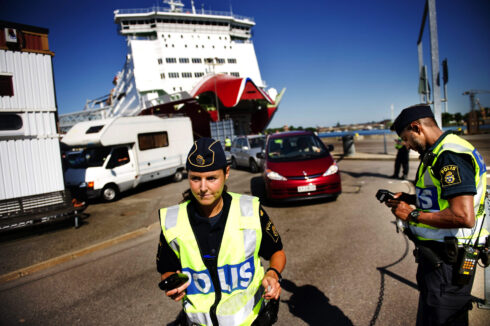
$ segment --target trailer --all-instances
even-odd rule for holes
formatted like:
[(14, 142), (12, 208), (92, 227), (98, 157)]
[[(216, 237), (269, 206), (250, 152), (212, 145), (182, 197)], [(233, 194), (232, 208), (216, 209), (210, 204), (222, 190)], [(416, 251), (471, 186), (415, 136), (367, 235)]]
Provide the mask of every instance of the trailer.
[(186, 161), (186, 157), (193, 143), (193, 138), (191, 120), (187, 117), (165, 118), (149, 115), (145, 116), (123, 117), (81, 122), (73, 126), (62, 139), (62, 143), (69, 150), (64, 154), (66, 170), (64, 174), (67, 186), (75, 192), (84, 193), (87, 199), (97, 198), (101, 197), (104, 201), (114, 201), (120, 193), (136, 187), (146, 182), (172, 176), (175, 182), (182, 179)]
[(73, 217), (78, 223), (78, 214), (84, 207), (83, 203), (78, 203), (65, 188), (61, 161), (59, 136), (56, 125), (57, 119), (57, 111), (52, 63), (54, 53), (50, 51), (48, 44), (48, 29), (9, 22), (0, 21), (0, 232)]

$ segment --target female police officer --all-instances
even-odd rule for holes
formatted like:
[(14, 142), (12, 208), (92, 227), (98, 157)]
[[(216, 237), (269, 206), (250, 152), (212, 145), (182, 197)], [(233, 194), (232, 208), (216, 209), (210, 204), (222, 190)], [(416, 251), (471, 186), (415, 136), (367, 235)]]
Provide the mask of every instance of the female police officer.
[[(186, 164), (190, 189), (184, 193), (184, 200), (182, 204), (159, 210), (162, 230), (157, 257), (157, 269), (162, 275), (162, 280), (177, 272), (181, 272), (189, 276), (189, 282), (177, 288), (167, 291), (166, 295), (177, 301), (183, 299), (183, 308), (187, 324), (212, 325), (249, 325), (258, 320), (259, 312), (264, 309), (265, 304), (264, 300), (278, 299), (281, 292), (281, 273), (286, 263), (286, 259), (279, 234), (265, 212), (260, 206), (257, 197), (236, 194), (226, 191), (225, 181), (229, 178), (229, 170), (221, 144), (211, 138), (201, 138), (195, 142), (188, 155)], [(270, 261), (270, 267), (264, 272), (259, 256)]]

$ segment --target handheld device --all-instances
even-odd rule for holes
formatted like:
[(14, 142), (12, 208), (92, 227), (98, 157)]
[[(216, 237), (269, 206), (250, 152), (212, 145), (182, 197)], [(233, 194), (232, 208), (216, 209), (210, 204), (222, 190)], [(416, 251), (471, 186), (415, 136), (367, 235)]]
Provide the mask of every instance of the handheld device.
[(175, 273), (160, 282), (159, 283), (158, 285), (161, 290), (166, 292), (176, 288), (186, 283), (189, 279), (189, 278), (186, 274), (180, 273)]
[(464, 246), (464, 250), (459, 267), (458, 273), (459, 275), (457, 283), (460, 284), (468, 284), (471, 277), (475, 272), (479, 255), (479, 250), (470, 246)]
[(389, 199), (394, 199), (394, 193), (391, 192), (385, 189), (379, 189), (376, 194), (376, 198), (382, 203), (385, 202)]

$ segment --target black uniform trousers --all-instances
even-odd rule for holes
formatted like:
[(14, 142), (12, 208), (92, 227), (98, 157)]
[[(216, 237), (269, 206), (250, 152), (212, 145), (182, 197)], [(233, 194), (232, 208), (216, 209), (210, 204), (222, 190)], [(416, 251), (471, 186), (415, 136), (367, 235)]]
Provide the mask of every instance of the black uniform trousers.
[(409, 150), (404, 146), (398, 150), (395, 161), (394, 176), (397, 177), (399, 176), (400, 168), (401, 166), (403, 170), (403, 176), (407, 176), (408, 175), (409, 167)]
[(453, 284), (453, 280), (458, 271), (458, 266), (443, 263), (437, 268), (431, 263), (422, 257), (420, 257), (416, 277), (420, 293), (418, 310), (417, 315), (417, 326), (440, 325), (468, 325), (468, 310), (471, 309), (472, 301), (471, 291), (474, 278), (474, 275), (468, 284), (464, 285), (457, 285)]

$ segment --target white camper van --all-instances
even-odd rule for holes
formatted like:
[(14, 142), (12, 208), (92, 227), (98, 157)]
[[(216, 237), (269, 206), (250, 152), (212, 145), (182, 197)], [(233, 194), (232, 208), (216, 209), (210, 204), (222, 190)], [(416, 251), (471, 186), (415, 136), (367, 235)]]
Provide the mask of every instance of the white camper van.
[(172, 118), (160, 118), (156, 116), (118, 117), (105, 120), (98, 120), (81, 122), (73, 126), (62, 139), (62, 143), (73, 150), (65, 154), (66, 170), (64, 176), (68, 187), (77, 187), (85, 192), (88, 198), (102, 197), (105, 201), (113, 201), (119, 193), (133, 188), (142, 183), (153, 180), (173, 175), (174, 180), (179, 182), (182, 178), (187, 154), (193, 143), (193, 137), (190, 119), (186, 117)]

